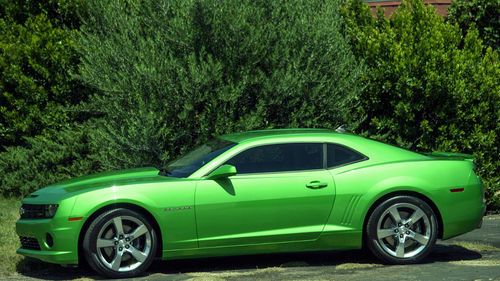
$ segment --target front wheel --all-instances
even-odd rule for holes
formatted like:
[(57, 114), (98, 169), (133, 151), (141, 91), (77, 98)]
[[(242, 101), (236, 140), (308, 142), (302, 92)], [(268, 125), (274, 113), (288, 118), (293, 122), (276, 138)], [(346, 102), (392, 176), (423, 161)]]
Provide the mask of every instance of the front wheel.
[(89, 265), (96, 271), (101, 274), (111, 278), (126, 278), (136, 276), (144, 272), (151, 264), (155, 257), (157, 245), (157, 237), (154, 229), (146, 218), (142, 214), (128, 209), (118, 208), (103, 213), (93, 220), (86, 232), (83, 242), (83, 249), (85, 257)]
[(418, 198), (411, 196), (398, 196), (388, 199), (377, 206), (369, 217), (366, 229), (367, 246), (375, 256), (384, 261), (391, 264), (408, 264), (417, 263), (423, 260), (431, 251), (437, 239), (438, 227), (435, 214), (430, 206), (424, 201)]

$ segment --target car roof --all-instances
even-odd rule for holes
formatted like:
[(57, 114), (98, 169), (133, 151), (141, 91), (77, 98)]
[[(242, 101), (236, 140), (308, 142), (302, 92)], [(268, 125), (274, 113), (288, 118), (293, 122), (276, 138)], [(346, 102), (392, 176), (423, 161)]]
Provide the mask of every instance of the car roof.
[(390, 161), (399, 161), (421, 159), (428, 159), (428, 157), (418, 153), (409, 150), (359, 136), (354, 134), (348, 133), (338, 132), (334, 130), (324, 129), (297, 128), (299, 129), (276, 129), (251, 131), (229, 134), (220, 136), (219, 138), (225, 140), (238, 143), (251, 142), (260, 140), (281, 139), (309, 139), (314, 138), (341, 144), (349, 147), (369, 157), (373, 163), (373, 161), (385, 162)]
[(327, 129), (305, 128), (295, 128), (293, 129), (278, 129), (258, 130), (250, 131), (228, 134), (220, 136), (220, 138), (234, 142), (241, 142), (255, 139), (270, 138), (278, 138), (290, 136), (291, 137), (309, 136), (314, 135), (333, 135), (331, 134), (340, 135), (344, 135), (344, 133), (339, 133), (333, 130)]

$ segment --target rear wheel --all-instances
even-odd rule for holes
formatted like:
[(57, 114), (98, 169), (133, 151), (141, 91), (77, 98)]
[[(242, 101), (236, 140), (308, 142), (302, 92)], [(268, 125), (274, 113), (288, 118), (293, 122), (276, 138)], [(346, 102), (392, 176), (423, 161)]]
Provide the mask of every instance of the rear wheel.
[(111, 278), (124, 278), (136, 276), (144, 272), (151, 264), (155, 256), (157, 245), (157, 237), (153, 227), (143, 215), (137, 212), (127, 209), (120, 208), (105, 212), (97, 217), (90, 225), (85, 235), (83, 242), (83, 248), (85, 257), (89, 265), (97, 272)]
[(411, 196), (398, 196), (389, 199), (381, 203), (370, 215), (366, 229), (367, 239), (367, 245), (373, 254), (380, 259), (388, 263), (395, 264), (405, 264), (418, 263), (430, 253), (436, 241), (438, 231), (436, 217), (431, 207), (424, 201), (418, 198)]

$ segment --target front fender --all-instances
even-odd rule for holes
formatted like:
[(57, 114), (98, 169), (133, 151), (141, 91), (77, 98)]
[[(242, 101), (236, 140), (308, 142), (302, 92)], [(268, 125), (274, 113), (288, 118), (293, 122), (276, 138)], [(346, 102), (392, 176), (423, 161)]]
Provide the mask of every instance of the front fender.
[(98, 192), (98, 194), (90, 193), (79, 195), (76, 200), (70, 217), (77, 218), (81, 217), (84, 222), (93, 214), (103, 208), (115, 204), (124, 203), (136, 205), (148, 211), (157, 221), (159, 218), (158, 210), (162, 208), (147, 197), (135, 192), (131, 192), (124, 195), (119, 194), (115, 191), (108, 191), (104, 192)]
[(161, 232), (163, 244), (163, 249), (176, 249), (197, 248), (197, 240), (194, 207), (194, 191), (195, 185), (186, 181), (185, 183), (177, 183), (176, 186), (161, 186), (154, 184), (147, 186), (142, 185), (133, 187), (131, 186), (113, 187), (96, 190), (78, 195), (70, 217), (75, 218), (82, 218), (79, 222), (80, 233), (86, 223), (91, 223), (88, 220), (91, 216), (103, 208), (117, 204), (131, 204), (139, 207), (149, 212), (159, 226)]

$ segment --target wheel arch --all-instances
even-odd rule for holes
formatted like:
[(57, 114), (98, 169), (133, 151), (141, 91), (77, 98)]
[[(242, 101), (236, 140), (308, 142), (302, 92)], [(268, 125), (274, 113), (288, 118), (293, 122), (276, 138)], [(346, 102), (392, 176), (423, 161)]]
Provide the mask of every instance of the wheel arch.
[(364, 217), (362, 234), (363, 232), (363, 240), (362, 238), (363, 247), (364, 249), (364, 244), (366, 240), (366, 227), (369, 217), (377, 206), (382, 202), (390, 198), (397, 196), (413, 196), (422, 200), (428, 204), (432, 209), (436, 216), (438, 225), (438, 238), (442, 239), (444, 231), (443, 226), (443, 222), (441, 214), (436, 204), (427, 196), (423, 194), (416, 191), (408, 190), (396, 190), (398, 191), (393, 191), (383, 195), (376, 199), (370, 206)]
[(85, 221), (83, 225), (80, 230), (78, 240), (78, 255), (79, 263), (83, 262), (85, 259), (83, 255), (82, 243), (86, 232), (88, 228), (94, 219), (101, 214), (107, 211), (118, 208), (123, 208), (132, 210), (137, 212), (145, 216), (151, 224), (154, 229), (158, 234), (158, 246), (156, 254), (155, 253), (156, 257), (162, 257), (163, 243), (161, 229), (156, 219), (153, 214), (143, 207), (136, 204), (125, 202), (116, 202), (101, 207), (93, 212)]

